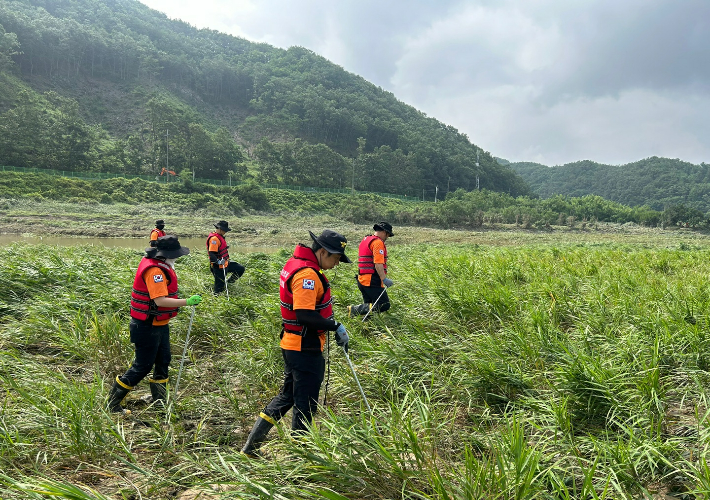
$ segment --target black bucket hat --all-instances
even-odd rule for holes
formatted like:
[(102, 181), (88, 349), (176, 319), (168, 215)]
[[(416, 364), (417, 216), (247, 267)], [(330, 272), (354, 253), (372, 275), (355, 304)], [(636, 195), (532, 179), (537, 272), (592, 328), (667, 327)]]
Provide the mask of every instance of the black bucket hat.
[(341, 254), (340, 262), (345, 263), (352, 263), (345, 254), (345, 249), (347, 245), (347, 239), (340, 234), (334, 231), (326, 229), (322, 232), (320, 236), (316, 237), (313, 232), (309, 231), (310, 236), (313, 240), (315, 242), (330, 253), (333, 254)]
[(177, 258), (189, 254), (190, 252), (189, 248), (181, 246), (177, 236), (173, 235), (168, 235), (157, 238), (155, 247), (150, 247), (146, 249), (146, 256), (150, 258), (161, 257), (168, 259)]
[(213, 225), (215, 228), (223, 230), (226, 232), (232, 231), (231, 230), (227, 221), (222, 220)]
[(164, 220), (160, 219), (155, 221), (156, 226), (164, 226)]
[(390, 237), (394, 236), (392, 225), (387, 222), (383, 221), (374, 224), (373, 229), (376, 231), (383, 231), (387, 232)]

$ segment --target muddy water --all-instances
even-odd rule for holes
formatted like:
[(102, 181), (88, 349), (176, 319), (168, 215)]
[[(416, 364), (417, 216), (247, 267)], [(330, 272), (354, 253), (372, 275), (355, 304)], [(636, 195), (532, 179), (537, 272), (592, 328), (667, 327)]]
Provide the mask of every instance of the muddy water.
[[(5, 246), (17, 242), (24, 242), (30, 244), (42, 244), (62, 246), (99, 245), (109, 247), (128, 248), (138, 250), (145, 250), (149, 245), (148, 239), (138, 238), (91, 238), (52, 236), (45, 237), (27, 236), (16, 234), (0, 234), (0, 247)], [(275, 253), (281, 249), (278, 247), (267, 247), (245, 246), (234, 245), (228, 241), (231, 253), (257, 253), (257, 252), (270, 254)], [(181, 245), (189, 248), (193, 251), (205, 250), (205, 244), (206, 238), (180, 238)]]

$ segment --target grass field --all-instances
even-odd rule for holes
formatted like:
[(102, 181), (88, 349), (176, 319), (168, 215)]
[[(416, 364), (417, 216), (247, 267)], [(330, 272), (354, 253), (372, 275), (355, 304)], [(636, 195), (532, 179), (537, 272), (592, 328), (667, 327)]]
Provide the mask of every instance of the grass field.
[[(461, 498), (705, 498), (710, 494), (708, 386), (710, 379), (710, 287), (710, 241), (701, 234), (612, 228), (586, 231), (521, 232), (507, 231), (464, 232), (402, 227), (389, 242), (392, 310), (364, 325), (344, 317), (345, 305), (361, 301), (353, 277), (356, 267), (344, 265), (328, 273), (334, 288), (336, 318), (345, 322), (351, 334), (351, 358), (374, 413), (368, 414), (347, 363), (331, 340), (327, 406), (318, 414), (311, 434), (302, 443), (289, 440), (287, 426), (273, 431), (265, 447), (268, 460), (248, 460), (238, 453), (257, 414), (280, 388), (282, 365), (279, 349), (278, 273), (296, 241), (304, 241), (305, 228), (318, 230), (329, 225), (344, 232), (355, 243), (369, 228), (328, 219), (259, 217), (232, 222), (262, 228), (252, 235), (252, 244), (284, 246), (274, 254), (250, 253), (235, 256), (249, 268), (226, 297), (211, 297), (206, 255), (199, 248), (176, 264), (182, 296), (200, 292), (206, 298), (196, 311), (178, 402), (168, 416), (140, 403), (146, 383), (126, 398), (133, 415), (123, 420), (103, 409), (112, 379), (132, 362), (126, 305), (139, 256), (135, 251), (87, 245), (68, 247), (17, 244), (0, 248), (0, 457), (1, 498), (71, 498), (172, 499), (217, 498), (438, 499)], [(172, 380), (176, 377), (190, 316), (187, 308), (171, 323), (173, 347)]]

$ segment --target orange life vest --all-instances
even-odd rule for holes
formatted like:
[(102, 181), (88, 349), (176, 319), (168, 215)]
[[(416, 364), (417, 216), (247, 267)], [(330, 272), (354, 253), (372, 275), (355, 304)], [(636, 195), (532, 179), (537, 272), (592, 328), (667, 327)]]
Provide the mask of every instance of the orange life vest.
[[(358, 271), (360, 275), (367, 274), (374, 274), (376, 273), (373, 253), (371, 247), (371, 243), (375, 240), (379, 238), (377, 235), (371, 235), (364, 238), (359, 245), (358, 254)], [(384, 252), (384, 270), (387, 274), (387, 250), (385, 245)]]
[(293, 295), (290, 280), (297, 272), (307, 267), (315, 270), (323, 285), (324, 293), (319, 304), (315, 304), (315, 309), (324, 319), (333, 319), (333, 313), (331, 292), (328, 280), (322, 273), (313, 250), (303, 245), (298, 244), (293, 255), (286, 263), (280, 274), (280, 295), (281, 311), (284, 331), (293, 334), (304, 337), (301, 349), (306, 350), (321, 349), (320, 336), (325, 334), (325, 330), (319, 330), (315, 332), (309, 331), (305, 326), (298, 323), (296, 314), (293, 308)]
[(160, 321), (172, 318), (178, 314), (179, 308), (175, 307), (158, 307), (150, 297), (147, 286), (143, 278), (144, 272), (151, 267), (158, 267), (164, 272), (168, 281), (168, 297), (173, 298), (178, 298), (178, 282), (176, 273), (172, 268), (160, 260), (144, 257), (141, 261), (137, 270), (132, 290), (130, 306), (130, 313), (131, 317), (144, 321), (150, 318), (156, 319)]
[(219, 259), (223, 259), (227, 260), (229, 259), (228, 246), (224, 237), (218, 233), (214, 232), (209, 234), (206, 242), (206, 246), (209, 253), (209, 242), (212, 237), (217, 237), (220, 243), (217, 254)]
[(157, 233), (157, 237), (161, 237), (166, 235), (166, 233), (160, 229), (154, 228), (151, 232), (150, 236), (152, 240), (153, 234), (153, 233)]

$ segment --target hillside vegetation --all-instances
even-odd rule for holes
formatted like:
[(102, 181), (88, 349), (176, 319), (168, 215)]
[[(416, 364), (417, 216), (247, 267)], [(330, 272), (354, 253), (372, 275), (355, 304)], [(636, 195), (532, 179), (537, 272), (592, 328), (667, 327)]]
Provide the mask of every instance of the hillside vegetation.
[(0, 157), (11, 166), (155, 174), (164, 167), (186, 176), (244, 179), (314, 186), (342, 187), (432, 197), (438, 185), (441, 197), (457, 189), (475, 189), (477, 175), (482, 188), (518, 195), (530, 194), (526, 185), (513, 171), (498, 164), (490, 154), (473, 145), (465, 135), (397, 100), (396, 97), (299, 46), (284, 50), (208, 30), (198, 30), (184, 22), (171, 20), (134, 0), (3, 0), (0, 4)]
[[(338, 194), (265, 189), (253, 184), (244, 184), (232, 188), (192, 182), (188, 180), (163, 184), (144, 180), (119, 178), (91, 181), (51, 176), (44, 174), (4, 172), (0, 180), (0, 199), (6, 200), (0, 207), (0, 213), (8, 214), (15, 204), (12, 199), (30, 199), (39, 203), (51, 200), (82, 204), (155, 205), (164, 211), (184, 216), (206, 210), (224, 217), (253, 213), (329, 215), (349, 222), (365, 224), (384, 219), (398, 225), (468, 229), (507, 224), (527, 229), (547, 229), (552, 225), (589, 230), (598, 222), (633, 223), (649, 226), (678, 224), (698, 226), (707, 224), (704, 219), (683, 219), (677, 211), (658, 212), (645, 207), (632, 208), (594, 196), (575, 198), (559, 196), (543, 200), (482, 190), (469, 192), (458, 190), (439, 202), (415, 202), (387, 198), (371, 194)], [(29, 224), (42, 223), (30, 217)], [(125, 209), (126, 214), (132, 213), (132, 209)], [(97, 209), (89, 208), (89, 214)]]
[(589, 161), (581, 161), (553, 167), (527, 162), (510, 163), (509, 166), (521, 175), (536, 194), (545, 198), (560, 194), (575, 197), (590, 195), (596, 195), (631, 206), (646, 205), (656, 210), (663, 210), (682, 205), (687, 208), (701, 211), (704, 215), (710, 212), (710, 165), (704, 163), (696, 165), (676, 159), (653, 157), (620, 166), (605, 165)]

